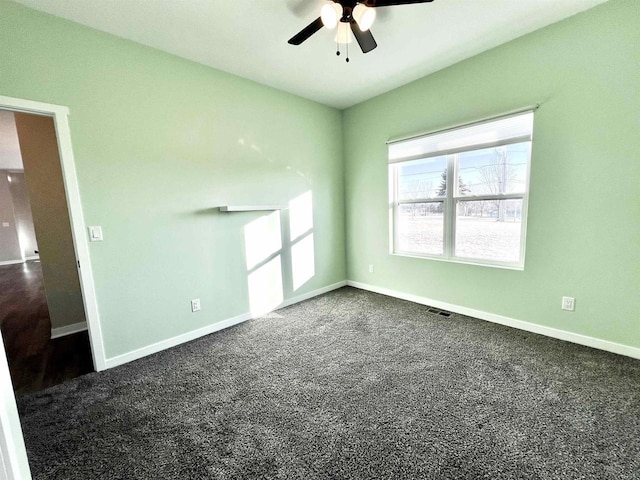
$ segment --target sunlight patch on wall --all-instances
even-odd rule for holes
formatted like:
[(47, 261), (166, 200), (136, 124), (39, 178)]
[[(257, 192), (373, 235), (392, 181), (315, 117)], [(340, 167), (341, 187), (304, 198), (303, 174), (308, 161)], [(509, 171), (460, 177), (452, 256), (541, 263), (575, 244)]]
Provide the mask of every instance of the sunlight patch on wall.
[(251, 222), (244, 227), (245, 248), (247, 267), (248, 271), (252, 269), (275, 253), (282, 249), (280, 210), (259, 218)]
[(281, 226), (281, 211), (277, 210), (254, 220), (244, 226), (245, 253), (248, 276), (248, 288), (250, 311), (254, 317), (263, 315), (275, 309), (283, 302), (285, 289), (284, 280), (288, 281), (283, 272), (283, 265), (288, 268), (290, 259), (291, 271), (291, 287), (295, 292), (315, 276), (315, 250), (313, 225), (313, 193), (309, 190), (290, 201), (288, 205), (289, 223), (289, 235)]
[(282, 238), (280, 211), (275, 211), (251, 222), (244, 227), (245, 253), (248, 272), (248, 287), (250, 310), (254, 317), (262, 315), (276, 308), (283, 300), (282, 259), (281, 261)]
[(293, 241), (313, 229), (313, 207), (312, 192), (308, 191), (291, 200), (289, 203), (290, 235), (290, 240)]
[(291, 244), (292, 284), (294, 292), (297, 290), (315, 275), (315, 260), (313, 230), (313, 200), (312, 193), (310, 190), (289, 201), (290, 238)]
[(271, 311), (277, 307), (283, 300), (282, 276), (281, 255), (277, 256), (255, 270), (248, 277), (248, 281), (250, 308), (251, 312), (254, 317), (262, 315)]
[(298, 289), (315, 275), (314, 246), (314, 242), (313, 233), (311, 233), (300, 240), (291, 247), (292, 267), (292, 279), (294, 291)]

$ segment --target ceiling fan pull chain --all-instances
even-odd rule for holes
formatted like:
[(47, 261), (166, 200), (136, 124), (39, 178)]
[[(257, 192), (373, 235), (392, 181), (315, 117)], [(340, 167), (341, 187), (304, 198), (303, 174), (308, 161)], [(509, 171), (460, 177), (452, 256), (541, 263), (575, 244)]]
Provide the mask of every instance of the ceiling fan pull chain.
[(336, 41), (337, 48), (336, 55), (339, 56), (340, 56), (340, 43)]
[(346, 43), (346, 61), (348, 64), (349, 60), (349, 50), (348, 45), (350, 44)]

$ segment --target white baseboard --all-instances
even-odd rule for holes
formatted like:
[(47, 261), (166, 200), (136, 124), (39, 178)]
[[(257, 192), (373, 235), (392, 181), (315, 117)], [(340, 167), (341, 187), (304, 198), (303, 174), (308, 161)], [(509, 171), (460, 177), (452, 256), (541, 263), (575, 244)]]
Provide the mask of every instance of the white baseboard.
[(81, 322), (69, 325), (61, 327), (53, 328), (51, 330), (51, 339), (53, 339), (72, 334), (80, 332), (87, 330), (87, 326), (86, 322)]
[(0, 266), (17, 264), (21, 264), (24, 263), (22, 259), (17, 259), (19, 260), (12, 260), (4, 261), (0, 261)]
[(251, 313), (247, 313), (223, 320), (196, 330), (185, 333), (120, 355), (106, 359), (105, 364), (106, 369), (112, 368), (144, 357), (167, 349), (196, 339), (223, 329), (239, 324), (252, 318)]
[(38, 260), (41, 258), (38, 256), (32, 256), (30, 257), (25, 257), (25, 259), (18, 259), (14, 260), (0, 261), (0, 266), (6, 265), (21, 264), (27, 262), (25, 261), (34, 260)]
[(640, 359), (640, 348), (630, 346), (604, 340), (579, 334), (536, 324), (470, 308), (439, 301), (420, 296), (405, 293), (385, 288), (348, 280), (347, 285), (420, 304), (426, 305), (491, 322), (553, 338), (570, 342), (634, 358)]
[[(248, 312), (237, 316), (223, 320), (196, 330), (192, 331), (137, 349), (130, 352), (106, 359), (105, 364), (105, 368), (112, 368), (144, 357), (161, 351), (196, 339), (201, 337), (244, 322), (253, 318), (252, 314)], [(346, 285), (347, 281), (343, 281), (294, 297), (288, 299), (276, 307), (277, 309), (286, 307), (342, 287)]]
[(275, 308), (278, 309), (286, 307), (306, 300), (323, 294), (343, 287), (347, 285), (347, 281), (345, 280), (312, 291), (307, 293), (296, 296), (286, 300)]

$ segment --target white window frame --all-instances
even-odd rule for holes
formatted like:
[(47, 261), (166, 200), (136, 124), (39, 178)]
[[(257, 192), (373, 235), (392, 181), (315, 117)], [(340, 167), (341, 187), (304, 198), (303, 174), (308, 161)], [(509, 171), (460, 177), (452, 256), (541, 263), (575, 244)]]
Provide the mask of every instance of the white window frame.
[[(436, 260), (518, 270), (524, 270), (531, 164), (531, 154), (533, 142), (532, 131), (529, 139), (514, 138), (496, 142), (492, 144), (472, 144), (453, 153), (445, 152), (439, 155), (412, 156), (403, 161), (389, 162), (389, 188), (390, 254), (401, 256)], [(511, 199), (522, 200), (520, 241), (519, 258), (518, 262), (510, 262), (457, 256), (455, 250), (457, 204), (462, 201), (505, 200)], [(461, 153), (493, 147), (506, 146), (515, 143), (529, 143), (526, 171), (525, 189), (523, 193), (474, 195), (460, 195), (458, 191), (458, 160)], [(421, 203), (443, 203), (443, 254), (432, 254), (400, 250), (396, 247), (399, 243), (398, 219), (400, 206)], [(432, 158), (436, 156), (443, 156), (447, 158), (446, 197), (429, 197), (406, 200), (399, 200), (399, 170), (402, 165), (412, 161)], [(421, 135), (387, 143), (390, 144), (465, 128), (528, 113), (533, 113), (536, 108), (528, 108), (514, 113)]]

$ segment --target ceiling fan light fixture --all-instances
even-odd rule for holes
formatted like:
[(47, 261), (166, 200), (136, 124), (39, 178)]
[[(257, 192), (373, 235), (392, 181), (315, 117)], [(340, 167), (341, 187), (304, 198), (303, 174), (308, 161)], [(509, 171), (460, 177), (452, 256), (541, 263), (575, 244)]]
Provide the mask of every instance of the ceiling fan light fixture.
[(376, 16), (376, 12), (374, 8), (367, 7), (367, 6), (359, 2), (353, 9), (353, 17), (358, 25), (358, 26), (362, 32), (369, 30), (372, 25), (374, 21)]
[(341, 5), (332, 1), (330, 1), (324, 5), (321, 9), (321, 18), (323, 25), (329, 29), (335, 28), (342, 16), (343, 10)]
[(341, 44), (347, 44), (352, 43), (353, 39), (352, 33), (351, 31), (350, 24), (345, 22), (339, 22), (337, 32), (335, 38), (336, 43)]

